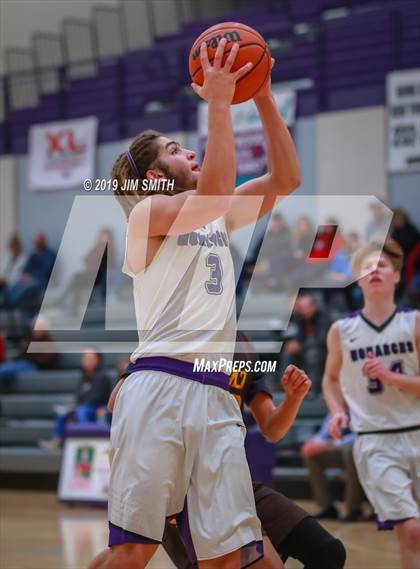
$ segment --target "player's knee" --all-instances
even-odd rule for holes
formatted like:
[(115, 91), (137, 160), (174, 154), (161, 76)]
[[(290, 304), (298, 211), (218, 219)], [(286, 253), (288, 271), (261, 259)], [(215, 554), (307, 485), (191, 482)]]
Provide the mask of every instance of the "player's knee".
[(327, 567), (333, 569), (341, 569), (344, 567), (346, 559), (346, 551), (344, 546), (342, 542), (338, 539), (331, 536), (328, 540), (323, 543), (319, 553), (320, 555), (319, 563), (319, 567)]
[(125, 543), (111, 548), (111, 555), (103, 569), (119, 569), (123, 567), (126, 569), (141, 569), (145, 568), (157, 547), (157, 546), (149, 544), (143, 544)]
[(402, 524), (400, 534), (402, 540), (403, 540), (405, 547), (411, 550), (419, 549), (420, 539), (420, 519), (411, 519), (406, 522)]
[(199, 569), (239, 569), (241, 566), (241, 562), (240, 553), (237, 549), (237, 551), (230, 553), (220, 557), (208, 560), (202, 560), (198, 562)]

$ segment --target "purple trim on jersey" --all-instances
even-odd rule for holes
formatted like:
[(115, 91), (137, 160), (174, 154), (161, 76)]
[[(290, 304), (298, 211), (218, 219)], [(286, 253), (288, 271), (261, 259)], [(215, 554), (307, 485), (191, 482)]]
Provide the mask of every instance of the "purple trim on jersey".
[(402, 312), (404, 313), (408, 312), (412, 312), (416, 311), (416, 308), (405, 306), (399, 306), (397, 307), (397, 311), (398, 313)]
[[(263, 541), (254, 541), (247, 544), (241, 548), (241, 569), (245, 569), (245, 568), (250, 566), (260, 560), (264, 556), (264, 552)], [(255, 552), (253, 556), (248, 548), (255, 547)]]
[[(190, 529), (188, 511), (187, 499), (185, 499), (183, 510), (175, 516), (171, 516), (171, 518), (175, 517), (177, 521), (177, 525), (189, 559), (192, 565), (197, 565), (197, 557), (192, 538)], [(240, 549), (241, 555), (241, 569), (248, 567), (262, 558), (264, 554), (263, 541), (254, 541), (245, 545)], [(251, 547), (255, 547), (255, 553), (249, 551)]]
[[(396, 312), (397, 313), (404, 313), (416, 311), (416, 308), (400, 305), (402, 306), (397, 306), (392, 316), (394, 316)], [(358, 316), (363, 316), (362, 313), (362, 309), (358, 309), (345, 316), (344, 315), (344, 319), (350, 318), (354, 318)]]
[(353, 311), (348, 315), (344, 317), (346, 318), (354, 318), (360, 315), (361, 315), (361, 311), (359, 308), (358, 310)]
[(109, 522), (109, 540), (108, 545), (109, 547), (117, 545), (121, 545), (127, 543), (150, 544), (161, 544), (161, 541), (157, 541), (124, 529)]
[(389, 325), (396, 315), (398, 311), (398, 308), (396, 307), (392, 314), (391, 314), (387, 320), (380, 325), (379, 326), (370, 321), (363, 313), (364, 312), (360, 311), (360, 316), (363, 321), (369, 326), (377, 332), (380, 333)]
[(128, 374), (139, 371), (148, 370), (160, 371), (209, 385), (212, 385), (229, 391), (229, 376), (221, 372), (198, 372), (194, 371), (194, 364), (184, 361), (172, 358), (164, 357), (147, 357), (137, 359), (135, 363), (131, 363), (126, 369), (124, 374)]
[(409, 517), (400, 519), (380, 521), (377, 515), (376, 516), (376, 521), (377, 529), (381, 531), (392, 530), (393, 530), (395, 525), (402, 523), (412, 518)]

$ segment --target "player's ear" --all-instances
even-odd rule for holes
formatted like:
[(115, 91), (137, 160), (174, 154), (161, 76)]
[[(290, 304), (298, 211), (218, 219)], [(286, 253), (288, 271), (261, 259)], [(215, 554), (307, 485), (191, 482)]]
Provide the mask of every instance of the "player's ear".
[(401, 279), (401, 273), (399, 271), (395, 271), (394, 276), (395, 281), (394, 279), (395, 286), (397, 286)]
[(160, 179), (164, 177), (164, 174), (158, 169), (150, 169), (146, 171), (146, 178), (149, 180), (155, 180)]

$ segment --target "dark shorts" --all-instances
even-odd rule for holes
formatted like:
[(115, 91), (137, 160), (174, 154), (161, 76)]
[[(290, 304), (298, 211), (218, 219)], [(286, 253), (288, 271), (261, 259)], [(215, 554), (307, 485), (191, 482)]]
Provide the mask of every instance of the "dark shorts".
[[(253, 487), (256, 505), (257, 514), (262, 526), (263, 534), (268, 536), (268, 537), (280, 554), (281, 552), (281, 543), (293, 529), (305, 518), (309, 516), (309, 514), (292, 501), (282, 494), (258, 482), (253, 482)], [(190, 562), (179, 532), (175, 525), (167, 523), (165, 529), (162, 544), (165, 550), (178, 569), (190, 569), (197, 566)]]
[(295, 527), (305, 518), (309, 516), (307, 512), (281, 493), (274, 490), (258, 482), (253, 482), (253, 487), (256, 505), (257, 514), (262, 526), (263, 534), (268, 536), (268, 537), (276, 549), (281, 552), (281, 544), (294, 527)]

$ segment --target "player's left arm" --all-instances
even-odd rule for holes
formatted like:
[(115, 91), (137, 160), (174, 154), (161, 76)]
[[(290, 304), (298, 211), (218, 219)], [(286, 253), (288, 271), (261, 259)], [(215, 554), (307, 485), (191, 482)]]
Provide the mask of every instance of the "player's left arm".
[(277, 442), (283, 438), (287, 433), (295, 420), (301, 404), (304, 398), (311, 388), (311, 382), (305, 372), (293, 365), (288, 365), (282, 378), (282, 384), (285, 391), (285, 397), (279, 406), (275, 406), (270, 396), (264, 392), (258, 392), (249, 404), (249, 407), (264, 437), (269, 441), (273, 443)]
[(107, 406), (108, 411), (112, 413), (114, 408), (116, 398), (119, 391), (126, 377), (122, 377), (117, 383), (113, 389), (110, 396), (108, 401)]
[[(391, 371), (377, 358), (373, 357), (372, 353), (368, 353), (368, 360), (363, 367), (363, 371), (367, 376), (378, 380), (385, 384), (392, 385), (404, 392), (420, 398), (420, 375), (412, 376)], [(416, 343), (417, 353), (420, 354), (420, 312), (418, 312), (416, 316)]]
[[(300, 185), (300, 167), (294, 144), (288, 129), (279, 113), (275, 99), (271, 91), (270, 77), (253, 99), (255, 103), (260, 116), (264, 131), (267, 157), (267, 173), (260, 177), (248, 181), (236, 188), (232, 202), (231, 208), (226, 215), (226, 225), (230, 230), (234, 230), (254, 222), (268, 213), (280, 199), (288, 195)], [(258, 211), (253, 210), (248, 200), (241, 200), (241, 196), (262, 196)]]

